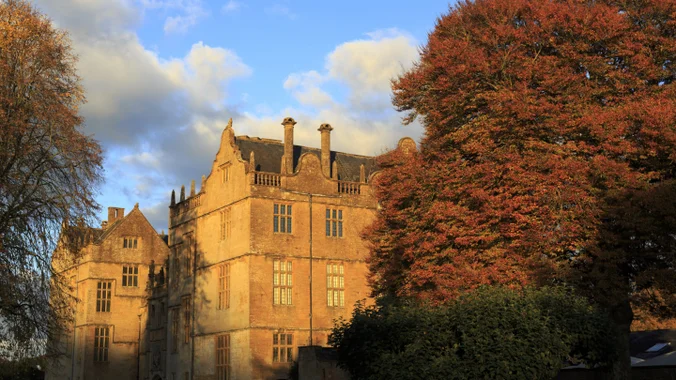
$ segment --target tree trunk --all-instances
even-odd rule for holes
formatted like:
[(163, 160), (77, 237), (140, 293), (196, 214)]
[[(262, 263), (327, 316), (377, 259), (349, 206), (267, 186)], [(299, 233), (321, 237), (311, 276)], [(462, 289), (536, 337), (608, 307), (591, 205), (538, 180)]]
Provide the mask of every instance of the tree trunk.
[(616, 346), (618, 354), (618, 359), (612, 364), (612, 379), (617, 380), (624, 380), (631, 379), (631, 365), (629, 339), (630, 339), (630, 327), (633, 320), (633, 314), (628, 296), (611, 308), (611, 316), (618, 329), (618, 333), (616, 339)]

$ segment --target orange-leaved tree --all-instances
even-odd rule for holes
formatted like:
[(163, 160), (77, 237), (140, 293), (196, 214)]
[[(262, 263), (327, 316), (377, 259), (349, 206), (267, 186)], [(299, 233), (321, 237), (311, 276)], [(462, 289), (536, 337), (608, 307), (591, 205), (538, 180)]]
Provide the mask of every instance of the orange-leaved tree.
[(69, 293), (68, 285), (52, 268), (51, 255), (60, 234), (62, 222), (67, 220), (82, 223), (93, 218), (98, 206), (93, 199), (96, 185), (100, 182), (102, 167), (102, 153), (99, 144), (81, 131), (82, 121), (77, 109), (84, 100), (83, 91), (75, 71), (75, 59), (66, 33), (54, 28), (50, 21), (24, 0), (5, 0), (0, 3), (0, 339), (3, 343), (3, 356), (10, 352), (15, 359), (25, 355), (44, 354), (45, 344), (63, 325), (73, 307), (65, 296)]
[(397, 150), (380, 158), (385, 170), (375, 183), (382, 210), (366, 236), (372, 245), (370, 264), (375, 292), (442, 302), (483, 284), (505, 284), (515, 287), (545, 284), (567, 284), (607, 308), (627, 334), (631, 322), (630, 295), (645, 288), (673, 288), (676, 210), (673, 204), (676, 147), (676, 0), (587, 1), (583, 0), (479, 0), (462, 2), (439, 19), (421, 53), (420, 62), (393, 83), (394, 105), (407, 113), (406, 122), (419, 118), (425, 129), (419, 153), (407, 156)]

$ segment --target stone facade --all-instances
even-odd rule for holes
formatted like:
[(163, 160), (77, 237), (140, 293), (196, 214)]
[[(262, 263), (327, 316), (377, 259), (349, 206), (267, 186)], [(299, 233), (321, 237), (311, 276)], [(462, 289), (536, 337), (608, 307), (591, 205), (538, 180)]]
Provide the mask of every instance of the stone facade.
[(60, 349), (67, 354), (46, 372), (46, 379), (67, 379), (74, 380), (97, 379), (136, 379), (138, 374), (139, 336), (146, 323), (147, 280), (154, 261), (163, 262), (169, 253), (165, 240), (153, 228), (136, 205), (128, 215), (124, 216), (124, 209), (110, 207), (108, 219), (101, 228), (86, 228), (78, 236), (82, 241), (80, 255), (74, 255), (64, 252), (61, 243), (54, 254), (53, 263), (56, 270), (66, 276), (73, 293), (77, 298), (72, 329), (59, 339)]
[[(178, 196), (172, 192), (169, 213), (168, 247), (157, 242), (154, 251), (135, 256), (142, 282), (123, 316), (106, 318), (90, 311), (81, 317), (82, 330), (103, 323), (115, 325), (118, 350), (129, 360), (115, 364), (111, 355), (107, 368), (99, 363), (90, 367), (119, 378), (136, 378), (135, 366), (140, 367), (139, 379), (214, 379), (286, 379), (300, 346), (325, 346), (335, 318), (350, 318), (354, 302), (369, 301), (366, 258), (369, 250), (359, 235), (375, 218), (377, 204), (369, 183), (378, 173), (375, 158), (332, 151), (330, 147), (331, 125), (319, 126), (321, 149), (293, 145), (295, 121), (287, 117), (283, 122), (284, 141), (235, 136), (231, 121), (222, 134), (220, 146), (208, 176), (202, 176), (199, 192), (193, 181), (188, 192), (182, 187)], [(87, 284), (90, 290), (99, 279), (120, 272), (120, 264), (131, 258), (105, 259), (95, 264), (102, 272)], [(412, 139), (401, 139), (398, 149), (416, 149)], [(79, 363), (81, 379), (109, 377), (88, 377), (89, 364)], [(92, 308), (92, 294), (84, 292), (81, 307)], [(94, 347), (93, 341), (87, 340), (74, 345), (86, 350)], [(144, 231), (143, 240), (160, 239), (154, 231)], [(102, 239), (111, 247), (124, 233)], [(123, 220), (143, 217), (136, 209)], [(139, 347), (131, 334), (142, 337)], [(79, 334), (85, 340), (93, 334)], [(107, 228), (121, 229), (114, 223)], [(113, 308), (109, 314), (114, 316), (118, 309)], [(100, 319), (83, 322), (92, 316)]]

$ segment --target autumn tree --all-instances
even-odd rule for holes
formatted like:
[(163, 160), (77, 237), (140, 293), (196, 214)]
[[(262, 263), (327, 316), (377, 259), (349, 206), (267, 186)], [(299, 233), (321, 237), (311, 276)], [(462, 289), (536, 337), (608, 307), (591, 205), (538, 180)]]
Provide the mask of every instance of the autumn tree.
[(375, 224), (365, 233), (372, 246), (370, 262), (375, 293), (440, 301), (455, 298), (464, 291), (486, 284), (504, 284), (514, 287), (555, 283), (571, 286), (608, 309), (627, 336), (632, 318), (629, 296), (646, 288), (674, 290), (674, 182), (676, 151), (676, 1), (668, 0), (587, 1), (583, 0), (465, 0), (439, 19), (421, 51), (421, 61), (394, 82), (394, 105), (407, 113), (406, 123), (418, 118), (426, 129), (418, 154), (408, 155), (395, 151), (380, 159), (385, 168), (375, 185), (382, 209)]
[(83, 91), (75, 71), (75, 58), (66, 33), (53, 27), (49, 19), (21, 0), (5, 0), (0, 3), (0, 129), (0, 336), (5, 352), (30, 355), (43, 350), (50, 333), (57, 330), (68, 316), (66, 299), (67, 285), (52, 269), (51, 258), (63, 222), (82, 223), (92, 218), (98, 207), (93, 199), (95, 186), (100, 182), (102, 157), (101, 148), (95, 140), (81, 132), (83, 121), (77, 110), (84, 100)]

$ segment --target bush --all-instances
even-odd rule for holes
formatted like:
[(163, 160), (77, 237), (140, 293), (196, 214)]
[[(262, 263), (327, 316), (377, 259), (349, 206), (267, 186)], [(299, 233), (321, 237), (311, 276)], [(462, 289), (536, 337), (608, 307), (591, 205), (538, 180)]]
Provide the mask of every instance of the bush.
[(610, 363), (615, 357), (612, 348), (613, 329), (605, 315), (589, 305), (586, 300), (571, 295), (563, 290), (548, 288), (537, 290), (514, 291), (502, 288), (484, 288), (468, 294), (449, 304), (432, 307), (413, 304), (383, 305), (368, 307), (357, 305), (351, 321), (339, 321), (330, 337), (330, 343), (338, 350), (340, 366), (347, 370), (354, 380), (392, 378), (405, 379), (552, 379), (566, 361), (580, 361), (593, 365)]

